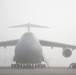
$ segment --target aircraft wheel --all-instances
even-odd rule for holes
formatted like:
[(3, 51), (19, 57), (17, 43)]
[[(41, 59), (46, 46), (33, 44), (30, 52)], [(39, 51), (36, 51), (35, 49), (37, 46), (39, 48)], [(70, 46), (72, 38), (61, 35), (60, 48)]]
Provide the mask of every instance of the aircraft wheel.
[(41, 68), (41, 64), (38, 64), (38, 68)]
[(29, 65), (29, 69), (33, 68), (32, 67), (30, 63)]
[(40, 67), (43, 68), (43, 64), (40, 64)]
[(35, 64), (35, 68), (37, 68), (37, 64)]
[(46, 64), (39, 64), (39, 68), (44, 68), (44, 65)]
[(14, 64), (11, 64), (11, 68), (14, 68)]
[(40, 64), (37, 64), (37, 68), (40, 68)]
[(34, 68), (36, 68), (36, 64), (34, 64)]
[(31, 64), (31, 69), (33, 69), (33, 64)]
[(36, 68), (39, 68), (39, 64), (36, 64)]
[(16, 64), (16, 68), (19, 68), (19, 64)]
[(25, 68), (25, 64), (23, 64), (22, 68)]
[(26, 69), (29, 69), (29, 64), (26, 64)]
[(27, 63), (25, 67), (27, 70)]
[(38, 64), (36, 64), (35, 67), (38, 68)]
[(13, 64), (13, 68), (16, 68), (16, 64)]
[(34, 69), (35, 65), (33, 64), (31, 64), (31, 68)]
[(46, 64), (45, 63), (43, 67), (46, 68)]
[(16, 68), (16, 64), (12, 64), (12, 68)]
[(44, 64), (42, 64), (42, 68), (46, 68), (46, 65)]
[(19, 68), (22, 68), (22, 64), (21, 65), (20, 63)]
[(76, 66), (73, 66), (72, 64), (72, 69), (76, 69)]

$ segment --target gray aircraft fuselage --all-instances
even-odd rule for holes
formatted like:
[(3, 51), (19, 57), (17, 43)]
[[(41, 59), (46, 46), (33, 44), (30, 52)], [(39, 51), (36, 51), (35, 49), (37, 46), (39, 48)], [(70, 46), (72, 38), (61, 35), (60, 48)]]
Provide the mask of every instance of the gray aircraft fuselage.
[(29, 32), (26, 33), (25, 32), (17, 44), (15, 48), (15, 54), (14, 61), (16, 61), (16, 63), (41, 63), (43, 60), (43, 54), (41, 45), (33, 33)]

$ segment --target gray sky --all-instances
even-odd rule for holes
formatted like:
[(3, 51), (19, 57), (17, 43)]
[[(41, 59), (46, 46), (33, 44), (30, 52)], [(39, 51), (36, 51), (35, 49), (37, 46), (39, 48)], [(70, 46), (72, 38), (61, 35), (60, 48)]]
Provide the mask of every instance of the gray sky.
[[(63, 43), (69, 44), (76, 45), (76, 34), (75, 36), (76, 32), (76, 0), (0, 0), (0, 41), (2, 41), (16, 39), (20, 38), (23, 33), (27, 31), (27, 28), (18, 28), (12, 29), (7, 27), (10, 26), (24, 24), (30, 22), (30, 23), (44, 26), (48, 26), (52, 28), (48, 29), (42, 29), (32, 28), (31, 31), (32, 32), (35, 34), (38, 39), (50, 40), (51, 41)], [(62, 55), (62, 49), (56, 48), (52, 49), (47, 47), (43, 47), (44, 50), (43, 50), (46, 57), (49, 62), (50, 65), (53, 66), (67, 66), (72, 62), (76, 62), (76, 51), (73, 51), (73, 53), (71, 57), (69, 58), (64, 58)], [(12, 58), (14, 54), (14, 47), (7, 47), (6, 51), (4, 48), (0, 48), (0, 65), (7, 65), (12, 62), (9, 61), (11, 61), (10, 57)], [(8, 61), (5, 61), (6, 60)]]

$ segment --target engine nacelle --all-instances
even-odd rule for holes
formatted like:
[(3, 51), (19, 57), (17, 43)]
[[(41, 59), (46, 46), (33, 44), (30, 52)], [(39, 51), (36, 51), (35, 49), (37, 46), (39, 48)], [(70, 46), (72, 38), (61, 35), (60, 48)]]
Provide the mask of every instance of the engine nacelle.
[(72, 51), (69, 49), (64, 49), (62, 53), (64, 57), (70, 57), (72, 55)]

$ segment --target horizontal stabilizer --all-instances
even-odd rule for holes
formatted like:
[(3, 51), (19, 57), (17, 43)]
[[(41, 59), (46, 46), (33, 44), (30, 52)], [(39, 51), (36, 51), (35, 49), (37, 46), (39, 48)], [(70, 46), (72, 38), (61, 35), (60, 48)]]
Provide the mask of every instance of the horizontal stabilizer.
[(41, 28), (39, 27), (44, 28), (49, 28), (51, 27), (42, 26), (33, 24), (27, 23), (29, 24), (25, 24), (14, 26), (10, 26), (10, 28), (21, 27), (38, 27)]
[(25, 24), (14, 26), (10, 26), (10, 28), (14, 28), (23, 27), (27, 27), (28, 28), (28, 32), (29, 32), (31, 27), (43, 28), (49, 28), (51, 27), (42, 26), (33, 24), (27, 23), (29, 24)]

